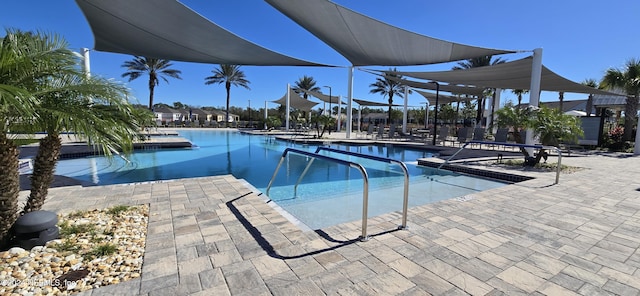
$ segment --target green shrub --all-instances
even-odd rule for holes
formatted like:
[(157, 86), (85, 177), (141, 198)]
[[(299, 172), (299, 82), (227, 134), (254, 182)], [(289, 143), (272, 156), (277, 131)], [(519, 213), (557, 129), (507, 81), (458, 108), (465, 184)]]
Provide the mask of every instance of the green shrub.
[(87, 254), (92, 256), (99, 257), (110, 255), (116, 252), (118, 247), (114, 244), (106, 243), (107, 244), (102, 244), (92, 249), (92, 250)]
[(127, 211), (129, 208), (129, 206), (123, 205), (118, 205), (120, 206), (115, 206), (111, 208), (107, 211), (107, 213), (113, 216), (118, 216), (123, 212)]
[(55, 245), (51, 247), (55, 249), (59, 252), (76, 252), (80, 250), (81, 248), (80, 246), (74, 243), (67, 239), (61, 241), (61, 243), (55, 244)]
[(95, 234), (96, 230), (95, 225), (91, 224), (87, 224), (71, 225), (66, 221), (65, 221), (59, 225), (60, 229), (60, 232), (61, 236), (66, 236), (76, 234), (76, 235), (84, 233)]

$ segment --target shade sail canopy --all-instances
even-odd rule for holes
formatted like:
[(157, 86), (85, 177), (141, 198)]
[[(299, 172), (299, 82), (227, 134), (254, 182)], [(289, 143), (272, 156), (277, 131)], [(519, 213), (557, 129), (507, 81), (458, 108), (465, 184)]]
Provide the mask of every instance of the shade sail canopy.
[(132, 1), (128, 0), (76, 0), (89, 23), (95, 38), (95, 50), (180, 61), (219, 64), (252, 65), (321, 66), (319, 64), (286, 56), (256, 45), (222, 28), (175, 0)]
[(399, 82), (410, 87), (415, 88), (430, 90), (437, 90), (447, 92), (454, 94), (466, 95), (477, 96), (483, 96), (484, 88), (473, 87), (453, 85), (449, 84), (444, 84), (440, 83), (438, 87), (435, 83), (413, 81), (405, 79), (399, 79)]
[(461, 101), (472, 100), (468, 98), (461, 98), (459, 97), (440, 94), (418, 90), (413, 89), (415, 91), (424, 97), (426, 98), (429, 103), (429, 105), (435, 105), (436, 103), (436, 94), (437, 96), (438, 104), (446, 104), (454, 102), (459, 102)]
[[(531, 86), (531, 72), (533, 59), (530, 57), (518, 60), (489, 66), (459, 70), (427, 72), (393, 72), (396, 74), (419, 79), (432, 80), (446, 82), (450, 84), (472, 85), (478, 87), (483, 87), (507, 89), (529, 89)], [(593, 94), (612, 94), (606, 91), (593, 88), (569, 80), (553, 72), (543, 65), (540, 86), (541, 90), (548, 91)], [(391, 73), (391, 71), (385, 71), (385, 73)]]
[[(389, 103), (376, 102), (359, 99), (353, 99), (354, 103), (355, 102), (361, 106), (366, 106), (383, 107), (388, 107), (389, 105)], [(397, 107), (402, 105), (392, 104), (391, 105), (391, 106), (396, 107)]]
[[(416, 81), (390, 76), (386, 76), (388, 79), (399, 82), (404, 85), (408, 86), (412, 88), (417, 89), (437, 90), (447, 92), (454, 94), (470, 95), (475, 96), (481, 96), (485, 89), (483, 88), (470, 86), (463, 86), (447, 84), (440, 83), (437, 85), (432, 82), (424, 82)], [(366, 72), (372, 73), (379, 76), (384, 77), (384, 71), (380, 71), (374, 70), (379, 73), (374, 73), (368, 70), (363, 70)]]
[[(318, 103), (310, 101), (301, 97), (296, 93), (292, 90), (289, 90), (289, 106), (293, 108), (305, 111), (310, 111), (314, 106), (318, 104)], [(280, 99), (272, 102), (282, 105), (286, 105), (287, 94), (283, 95)]]
[(460, 60), (482, 56), (513, 53), (516, 51), (484, 48), (465, 45), (441, 40), (422, 35), (398, 28), (353, 11), (329, 1), (325, 0), (264, 0), (341, 54), (355, 66), (372, 65), (397, 66), (430, 64)]
[(330, 103), (337, 104), (340, 102), (340, 104), (346, 104), (345, 102), (341, 101), (339, 96), (335, 96), (331, 95), (331, 96), (323, 94), (319, 92), (303, 90), (301, 90), (316, 98), (324, 102)]

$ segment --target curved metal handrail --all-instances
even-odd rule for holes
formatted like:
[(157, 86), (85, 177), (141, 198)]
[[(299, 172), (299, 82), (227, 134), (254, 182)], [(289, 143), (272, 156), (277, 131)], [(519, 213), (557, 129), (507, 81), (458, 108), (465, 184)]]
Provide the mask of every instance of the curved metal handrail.
[[(389, 163), (394, 163), (399, 165), (402, 170), (404, 174), (404, 185), (403, 208), (403, 214), (402, 225), (397, 228), (404, 229), (408, 228), (407, 225), (408, 200), (409, 180), (409, 175), (408, 170), (406, 166), (403, 162), (393, 159), (376, 156), (369, 155), (348, 151), (341, 150), (328, 147), (323, 147), (321, 146), (316, 149), (315, 154), (323, 150), (347, 155), (369, 159)], [(306, 167), (303, 173), (304, 174), (310, 165), (311, 163)], [(302, 174), (300, 178), (302, 178)]]
[(479, 144), (498, 145), (514, 147), (530, 148), (543, 149), (555, 149), (558, 154), (558, 158), (556, 176), (554, 185), (559, 183), (559, 179), (561, 167), (562, 154), (560, 149), (554, 146), (536, 145), (525, 144), (509, 143), (500, 142), (482, 141), (469, 141), (464, 144), (457, 152), (452, 155), (443, 163), (437, 168), (439, 170), (458, 154), (470, 144)]
[[(366, 241), (370, 238), (367, 236), (368, 202), (368, 175), (364, 167), (357, 163), (340, 159), (319, 154), (297, 149), (293, 148), (286, 148), (283, 152), (282, 156), (266, 189), (266, 195), (269, 196), (269, 191), (286, 156), (290, 152), (312, 157), (314, 159), (322, 159), (328, 161), (334, 162), (354, 168), (358, 169), (363, 174), (363, 202), (362, 234), (360, 237), (360, 241)], [(309, 168), (307, 167), (305, 171)]]

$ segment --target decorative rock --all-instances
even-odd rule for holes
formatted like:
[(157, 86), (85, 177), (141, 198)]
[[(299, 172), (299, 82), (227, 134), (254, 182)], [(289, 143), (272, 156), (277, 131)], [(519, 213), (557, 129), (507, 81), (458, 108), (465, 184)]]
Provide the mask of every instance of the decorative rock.
[[(140, 272), (142, 267), (147, 225), (147, 205), (132, 209), (121, 217), (114, 217), (103, 211), (86, 211), (81, 218), (73, 218), (84, 223), (89, 223), (96, 228), (90, 233), (81, 233), (69, 235), (65, 237), (47, 242), (45, 247), (40, 246), (32, 248), (28, 251), (21, 248), (13, 248), (5, 252), (0, 252), (0, 256), (5, 267), (0, 271), (0, 278), (16, 283), (0, 287), (1, 295), (66, 295), (121, 282), (126, 280), (141, 277)], [(52, 281), (65, 274), (84, 269), (88, 274), (75, 282), (75, 286), (51, 287)], [(84, 263), (82, 258), (96, 247), (106, 243), (119, 246), (114, 254), (99, 257)], [(59, 216), (59, 221), (77, 225), (73, 219)], [(118, 240), (111, 239), (105, 232), (117, 236)], [(68, 251), (69, 246), (73, 247), (74, 252)]]
[(8, 252), (9, 254), (15, 256), (15, 255), (19, 255), (26, 252), (25, 249), (18, 247), (13, 247), (8, 250)]
[(43, 252), (46, 247), (44, 246), (34, 246), (31, 250), (32, 255), (34, 253)]

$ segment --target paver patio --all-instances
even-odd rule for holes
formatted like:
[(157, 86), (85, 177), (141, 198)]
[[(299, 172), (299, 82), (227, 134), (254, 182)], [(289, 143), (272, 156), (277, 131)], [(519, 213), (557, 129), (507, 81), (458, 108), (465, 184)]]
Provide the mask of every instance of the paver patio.
[(452, 199), (409, 209), (408, 230), (395, 230), (401, 223), (401, 214), (393, 213), (370, 218), (368, 233), (373, 236), (366, 243), (356, 240), (361, 233), (359, 221), (305, 233), (285, 218), (243, 181), (230, 176), (185, 179), (151, 183), (89, 187), (74, 186), (51, 189), (45, 209), (68, 212), (78, 209), (99, 208), (122, 204), (150, 204), (148, 235), (141, 278), (85, 292), (81, 295), (447, 295), (640, 295), (640, 183), (640, 158), (591, 155), (564, 158), (562, 163), (587, 169), (560, 176), (560, 184), (552, 185), (555, 173), (538, 173), (536, 179), (470, 195), (463, 199)]

